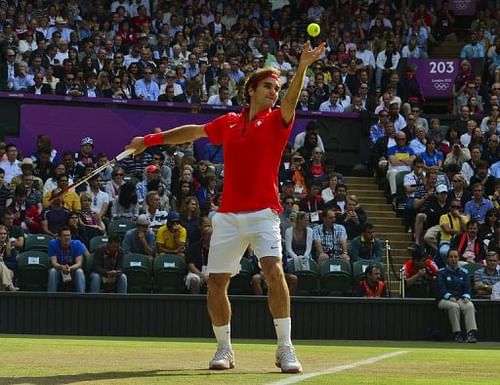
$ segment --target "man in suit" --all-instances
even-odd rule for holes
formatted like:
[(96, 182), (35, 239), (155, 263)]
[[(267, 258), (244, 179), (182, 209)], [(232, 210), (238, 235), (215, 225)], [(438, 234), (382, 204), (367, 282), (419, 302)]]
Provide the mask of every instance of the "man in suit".
[(13, 80), (17, 74), (17, 66), (15, 63), (15, 52), (11, 49), (7, 49), (6, 55), (7, 59), (5, 62), (0, 63), (0, 90), (6, 91), (12, 88), (13, 84)]
[(67, 73), (64, 78), (65, 79), (56, 84), (56, 95), (60, 95), (65, 96), (67, 95), (72, 96), (81, 96), (82, 94), (81, 90), (79, 89), (78, 85), (74, 84), (75, 75), (72, 73)]
[(28, 93), (38, 95), (48, 95), (52, 94), (52, 90), (49, 84), (44, 84), (43, 81), (43, 75), (41, 72), (37, 72), (36, 74), (35, 72), (34, 78), (35, 84), (32, 86), (28, 87), (27, 92)]

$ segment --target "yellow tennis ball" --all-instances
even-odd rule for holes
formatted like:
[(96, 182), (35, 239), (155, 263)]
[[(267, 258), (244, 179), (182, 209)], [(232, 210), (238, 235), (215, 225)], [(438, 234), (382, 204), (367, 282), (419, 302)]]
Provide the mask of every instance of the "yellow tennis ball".
[(310, 36), (315, 37), (319, 35), (320, 33), (320, 26), (316, 23), (310, 23), (307, 27), (307, 32)]

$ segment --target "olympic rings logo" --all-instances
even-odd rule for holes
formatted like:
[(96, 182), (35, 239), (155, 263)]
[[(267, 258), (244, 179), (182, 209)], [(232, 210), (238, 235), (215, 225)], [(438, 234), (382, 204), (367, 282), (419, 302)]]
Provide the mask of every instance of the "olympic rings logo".
[(461, 1), (456, 1), (454, 2), (454, 6), (456, 10), (460, 10), (460, 11), (468, 9), (471, 3), (471, 1), (469, 0), (463, 0)]
[(443, 82), (435, 82), (433, 85), (434, 88), (438, 91), (445, 91), (449, 89), (450, 85), (449, 83)]

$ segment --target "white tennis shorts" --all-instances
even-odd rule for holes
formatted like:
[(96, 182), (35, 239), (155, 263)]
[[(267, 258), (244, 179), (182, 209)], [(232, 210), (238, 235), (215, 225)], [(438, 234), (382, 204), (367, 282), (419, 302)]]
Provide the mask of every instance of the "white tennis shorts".
[(239, 272), (240, 266), (240, 260), (248, 246), (251, 246), (258, 259), (268, 256), (281, 258), (282, 252), (279, 215), (269, 208), (257, 211), (242, 213), (216, 213), (212, 219), (213, 232), (210, 243), (210, 247), (208, 261), (208, 273), (229, 273), (234, 276)]

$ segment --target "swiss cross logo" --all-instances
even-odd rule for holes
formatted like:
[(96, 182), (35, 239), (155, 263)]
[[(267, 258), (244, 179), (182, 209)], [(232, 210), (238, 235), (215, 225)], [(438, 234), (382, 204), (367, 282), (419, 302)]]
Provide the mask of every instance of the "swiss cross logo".
[(257, 120), (256, 125), (257, 126), (261, 126), (262, 125), (262, 121), (261, 120)]

